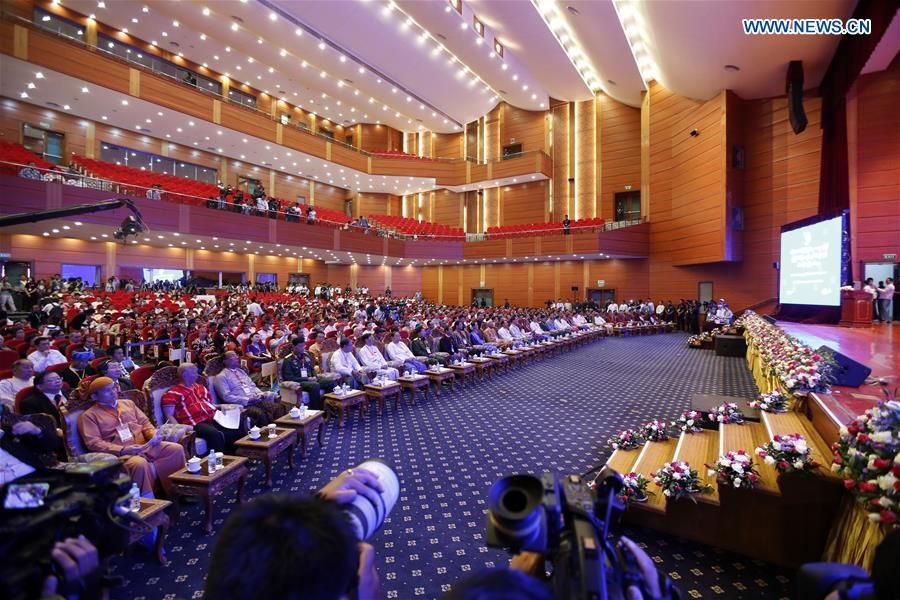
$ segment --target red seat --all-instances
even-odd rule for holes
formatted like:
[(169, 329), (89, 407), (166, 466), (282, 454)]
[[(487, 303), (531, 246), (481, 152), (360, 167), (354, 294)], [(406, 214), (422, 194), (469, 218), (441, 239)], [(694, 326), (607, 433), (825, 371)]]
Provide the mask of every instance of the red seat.
[(13, 363), (20, 358), (17, 350), (9, 349), (4, 350), (0, 350), (0, 370), (10, 369)]

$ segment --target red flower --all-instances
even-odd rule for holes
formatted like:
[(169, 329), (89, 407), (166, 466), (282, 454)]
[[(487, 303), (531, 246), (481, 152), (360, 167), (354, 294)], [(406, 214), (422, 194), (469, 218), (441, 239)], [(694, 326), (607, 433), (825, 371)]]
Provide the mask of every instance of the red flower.
[(749, 479), (750, 481), (755, 482), (759, 479), (758, 476), (752, 473), (750, 474), (749, 475)]
[(855, 481), (854, 481), (850, 479), (847, 479), (843, 481), (844, 485), (847, 490), (853, 490), (856, 484)]
[(859, 483), (860, 492), (861, 491), (864, 493), (871, 493), (877, 491), (878, 487), (868, 482), (863, 481)]
[(892, 461), (882, 458), (878, 458), (873, 461), (873, 467), (879, 470), (888, 467)]
[(840, 455), (839, 454), (835, 454), (833, 460), (834, 463), (839, 465), (842, 464), (842, 459)]
[(858, 435), (857, 439), (859, 443), (868, 443), (869, 441), (869, 436), (866, 434), (862, 433)]
[(887, 510), (881, 510), (880, 514), (882, 522), (888, 523), (892, 523), (897, 520), (897, 515), (891, 511)]
[(789, 463), (785, 460), (781, 460), (778, 465), (782, 468), (780, 469), (786, 469), (789, 467)]

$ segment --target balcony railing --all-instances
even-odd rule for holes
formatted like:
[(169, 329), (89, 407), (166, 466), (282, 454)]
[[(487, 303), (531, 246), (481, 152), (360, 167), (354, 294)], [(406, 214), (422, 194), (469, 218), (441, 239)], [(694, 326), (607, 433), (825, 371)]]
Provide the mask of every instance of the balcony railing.
[[(232, 213), (234, 207), (232, 203), (221, 201), (216, 197), (204, 197), (177, 192), (155, 189), (150, 187), (98, 177), (84, 171), (79, 167), (46, 169), (15, 162), (0, 161), (0, 174), (15, 175), (32, 180), (103, 191), (115, 194), (196, 206), (212, 210), (224, 210)], [(287, 222), (361, 232), (378, 237), (383, 237), (400, 240), (458, 242), (477, 242), (515, 237), (539, 237), (563, 235), (564, 231), (561, 225), (558, 229), (549, 230), (545, 228), (516, 230), (512, 236), (508, 231), (494, 234), (474, 233), (451, 235), (430, 234), (426, 235), (405, 234), (377, 225), (362, 228), (348, 220), (339, 221), (317, 216), (312, 222), (308, 222), (304, 213), (305, 208), (302, 204), (299, 214), (283, 211), (257, 210), (255, 205), (235, 213), (243, 216), (275, 219)], [(603, 232), (639, 224), (645, 222), (644, 218), (637, 220), (612, 222), (591, 226), (571, 226), (569, 230), (571, 234)]]

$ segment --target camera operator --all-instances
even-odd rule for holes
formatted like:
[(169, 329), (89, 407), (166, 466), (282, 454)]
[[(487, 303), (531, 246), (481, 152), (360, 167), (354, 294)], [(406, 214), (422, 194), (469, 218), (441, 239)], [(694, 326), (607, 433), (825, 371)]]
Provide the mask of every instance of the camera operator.
[(796, 597), (801, 600), (896, 600), (900, 586), (900, 572), (897, 567), (900, 563), (900, 529), (895, 529), (886, 535), (876, 549), (870, 576), (864, 569), (856, 565), (822, 562), (804, 564), (798, 572), (796, 580)]
[(56, 567), (57, 574), (48, 576), (44, 582), (41, 593), (41, 600), (62, 600), (63, 596), (57, 594), (61, 581), (71, 587), (77, 587), (81, 589), (82, 593), (66, 595), (67, 598), (79, 598), (85, 600), (89, 598), (101, 598), (106, 596), (99, 585), (100, 581), (100, 564), (99, 555), (96, 547), (82, 535), (75, 538), (68, 538), (56, 543), (51, 551), (51, 555)]
[(236, 509), (226, 521), (215, 543), (203, 596), (209, 600), (239, 600), (253, 598), (267, 598), (315, 600), (335, 600), (354, 597), (363, 600), (370, 600), (379, 596), (379, 579), (374, 563), (374, 550), (371, 545), (359, 542), (347, 514), (340, 506), (351, 504), (360, 494), (374, 503), (379, 502), (384, 489), (377, 476), (368, 470), (358, 468), (344, 471), (312, 497), (300, 497), (284, 494), (270, 494), (258, 497)]

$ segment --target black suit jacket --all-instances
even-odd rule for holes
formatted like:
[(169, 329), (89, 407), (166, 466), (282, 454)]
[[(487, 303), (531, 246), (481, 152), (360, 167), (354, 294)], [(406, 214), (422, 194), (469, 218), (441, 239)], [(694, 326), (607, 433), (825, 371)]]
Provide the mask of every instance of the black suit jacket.
[(458, 353), (458, 346), (454, 340), (451, 335), (445, 335), (440, 338), (439, 344), (439, 351), (451, 354), (455, 354)]
[[(43, 413), (52, 416), (58, 428), (63, 428), (63, 416), (57, 408), (45, 394), (36, 388), (35, 388), (21, 400), (19, 410), (20, 414), (25, 415)], [(64, 393), (60, 392), (64, 397)]]

